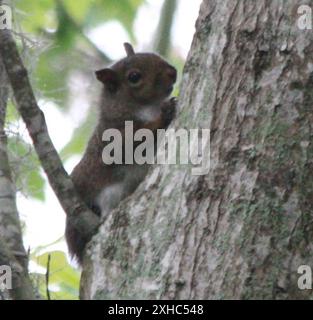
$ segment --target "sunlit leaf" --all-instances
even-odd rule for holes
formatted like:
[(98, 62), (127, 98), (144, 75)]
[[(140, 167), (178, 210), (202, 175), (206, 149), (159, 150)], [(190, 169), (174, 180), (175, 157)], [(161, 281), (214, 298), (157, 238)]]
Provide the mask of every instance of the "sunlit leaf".
[(60, 0), (60, 4), (57, 5), (56, 11), (58, 22), (58, 26), (56, 34), (56, 41), (61, 44), (62, 44), (63, 49), (68, 49), (72, 48), (74, 42), (77, 34), (77, 30), (72, 19), (73, 19), (69, 12), (68, 13), (62, 2)]
[(16, 0), (14, 3), (16, 18), (21, 25), (23, 30), (27, 32), (33, 32), (31, 33), (37, 32), (43, 29), (55, 28), (56, 24), (55, 15), (55, 1), (53, 0), (28, 1), (23, 0)]
[(9, 100), (7, 105), (6, 122), (9, 123), (9, 124), (14, 122), (20, 118), (19, 114), (12, 102), (13, 101)]
[(16, 182), (17, 188), (27, 195), (42, 201), (45, 199), (44, 189), (45, 181), (41, 175), (39, 162), (33, 150), (32, 146), (27, 143), (19, 136), (9, 136), (8, 143), (8, 147), (10, 162), (12, 169), (12, 173)]
[(63, 161), (65, 161), (72, 156), (82, 154), (84, 151), (91, 134), (92, 127), (91, 123), (95, 123), (95, 118), (96, 116), (94, 112), (88, 112), (88, 115), (83, 124), (78, 127), (74, 132), (72, 137), (69, 143), (61, 150), (60, 155)]
[(100, 24), (112, 20), (118, 20), (123, 25), (130, 36), (132, 40), (134, 40), (133, 27), (133, 23), (138, 9), (141, 4), (144, 3), (144, 0), (118, 0), (120, 1), (112, 0), (93, 0), (94, 5), (90, 6), (90, 8), (85, 20), (85, 26), (90, 27), (98, 26)]
[[(79, 272), (70, 266), (65, 255), (62, 251), (54, 251), (45, 253), (33, 259), (38, 265), (47, 269), (48, 265), (48, 258), (50, 254), (49, 277), (49, 286), (55, 286), (60, 289), (55, 292), (51, 292), (52, 295), (57, 295), (59, 299), (74, 299), (78, 297), (78, 292), (79, 280), (80, 276)], [(46, 284), (45, 283), (41, 285), (41, 292), (45, 293), (45, 288)]]
[(71, 15), (73, 20), (74, 19), (76, 23), (81, 24), (83, 21), (87, 12), (88, 12), (89, 7), (93, 5), (93, 1), (87, 0), (79, 0), (81, 1), (73, 0), (67, 0), (63, 2), (63, 3), (68, 13), (69, 12)]

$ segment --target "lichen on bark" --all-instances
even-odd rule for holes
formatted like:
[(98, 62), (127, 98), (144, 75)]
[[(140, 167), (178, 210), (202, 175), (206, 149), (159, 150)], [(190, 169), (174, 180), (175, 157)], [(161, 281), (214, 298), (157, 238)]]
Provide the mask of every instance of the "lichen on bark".
[[(180, 110), (174, 128), (207, 128), (211, 130), (211, 165), (209, 174), (201, 177), (192, 176), (183, 166), (161, 166), (154, 168), (132, 196), (124, 201), (104, 222), (89, 249), (89, 257), (82, 278), (82, 298), (91, 299), (131, 298), (206, 299), (220, 298), (235, 299), (277, 299), (312, 298), (312, 291), (301, 291), (297, 286), (297, 268), (302, 264), (313, 266), (312, 236), (313, 182), (312, 112), (313, 32), (300, 30), (297, 26), (297, 8), (301, 4), (291, 0), (259, 1), (230, 0), (224, 1), (204, 0), (196, 26), (197, 28), (184, 72), (179, 103)], [(149, 183), (154, 176), (157, 183)]]

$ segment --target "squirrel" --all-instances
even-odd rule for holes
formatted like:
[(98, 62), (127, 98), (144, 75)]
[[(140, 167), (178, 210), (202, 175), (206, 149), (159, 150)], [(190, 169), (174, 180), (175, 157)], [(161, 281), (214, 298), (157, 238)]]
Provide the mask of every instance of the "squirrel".
[[(157, 129), (166, 129), (176, 115), (176, 98), (169, 98), (177, 78), (177, 70), (158, 55), (153, 53), (136, 53), (130, 43), (125, 43), (124, 46), (127, 56), (110, 67), (95, 71), (96, 77), (103, 85), (99, 109), (99, 118), (98, 123), (89, 141), (85, 152), (81, 160), (73, 170), (71, 176), (75, 189), (86, 204), (98, 217), (104, 217), (118, 205), (120, 201), (132, 193), (146, 176), (149, 165), (129, 164), (116, 164), (108, 165), (103, 162), (103, 150), (106, 144), (102, 139), (103, 132), (107, 129), (118, 129), (122, 134), (123, 151), (125, 142), (125, 121), (132, 121), (134, 131), (145, 128), (152, 130), (155, 140)], [(76, 258), (81, 265), (85, 248), (90, 239), (82, 236), (72, 223), (67, 218), (65, 236), (71, 256)]]

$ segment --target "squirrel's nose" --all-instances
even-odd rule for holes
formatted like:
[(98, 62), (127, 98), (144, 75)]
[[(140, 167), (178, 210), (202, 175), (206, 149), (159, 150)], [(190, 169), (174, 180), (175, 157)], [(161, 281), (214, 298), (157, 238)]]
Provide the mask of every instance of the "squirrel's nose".
[(174, 83), (176, 82), (177, 76), (177, 72), (175, 68), (170, 66), (167, 71), (167, 75), (173, 82)]

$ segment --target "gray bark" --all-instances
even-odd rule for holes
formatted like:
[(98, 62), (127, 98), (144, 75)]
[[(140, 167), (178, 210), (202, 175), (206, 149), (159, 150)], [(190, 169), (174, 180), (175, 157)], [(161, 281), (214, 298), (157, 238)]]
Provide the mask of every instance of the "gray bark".
[(313, 210), (313, 146), (312, 142), (313, 30), (302, 31), (297, 26), (297, 7), (307, 2), (313, 9), (313, 1), (267, 0), (203, 0), (196, 32), (185, 69), (181, 89), (179, 117), (173, 125), (177, 128), (209, 128), (211, 132), (211, 166), (209, 174), (202, 176), (192, 176), (185, 166), (156, 166), (132, 196), (122, 203), (104, 222), (89, 249), (82, 278), (81, 297), (87, 299), (135, 298), (188, 299), (212, 299), (216, 298), (255, 299), (313, 298), (312, 291), (297, 289), (297, 268), (302, 264), (313, 266), (312, 240), (313, 236), (312, 214)]
[(9, 90), (8, 82), (2, 62), (0, 58), (0, 145), (0, 266), (6, 265), (11, 267), (12, 273), (12, 289), (0, 291), (0, 299), (12, 299), (16, 300), (21, 299), (35, 299), (34, 290), (28, 274), (28, 256), (24, 248), (22, 238), (22, 234), (19, 217), (16, 205), (16, 195), (15, 184), (12, 178), (11, 170), (8, 157), (7, 148), (7, 137), (4, 129), (7, 103)]

